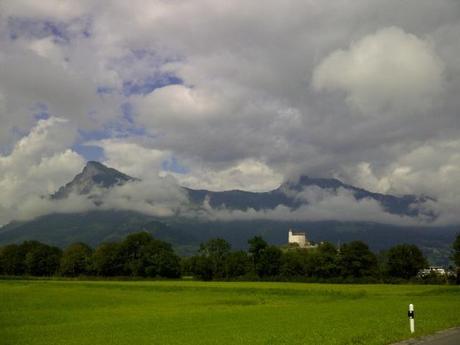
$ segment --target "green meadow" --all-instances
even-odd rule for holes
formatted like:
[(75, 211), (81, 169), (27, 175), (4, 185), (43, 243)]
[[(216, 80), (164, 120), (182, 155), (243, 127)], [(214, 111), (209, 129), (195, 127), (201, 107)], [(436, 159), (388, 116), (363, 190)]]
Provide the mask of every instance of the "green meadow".
[(416, 336), (432, 333), (438, 330), (460, 325), (460, 287), (452, 286), (404, 285), (345, 285), (281, 283), (166, 281), (119, 282), (111, 281), (2, 280), (0, 284), (0, 344), (9, 345), (33, 344), (38, 345), (64, 344), (69, 345), (150, 344), (387, 344), (410, 337), (407, 315), (408, 303), (414, 303), (416, 311)]

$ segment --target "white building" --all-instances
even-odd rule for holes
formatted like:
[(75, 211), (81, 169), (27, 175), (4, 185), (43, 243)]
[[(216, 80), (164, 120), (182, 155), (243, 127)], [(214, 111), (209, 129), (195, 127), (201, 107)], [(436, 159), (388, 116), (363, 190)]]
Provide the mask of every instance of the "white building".
[(306, 236), (305, 232), (293, 232), (290, 228), (288, 235), (288, 244), (296, 244), (301, 248), (313, 248), (317, 246), (318, 245), (312, 245), (308, 240)]
[(433, 273), (444, 276), (445, 275), (447, 275), (447, 273), (445, 269), (441, 267), (438, 267), (432, 266), (426, 269), (422, 269), (418, 272), (418, 276), (423, 277), (425, 277)]

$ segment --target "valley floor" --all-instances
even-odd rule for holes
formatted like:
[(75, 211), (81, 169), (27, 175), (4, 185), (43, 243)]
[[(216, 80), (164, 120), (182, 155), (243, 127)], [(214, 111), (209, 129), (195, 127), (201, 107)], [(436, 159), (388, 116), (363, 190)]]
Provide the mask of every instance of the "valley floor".
[(144, 282), (0, 280), (0, 342), (5, 345), (20, 344), (64, 344), (68, 345), (101, 344), (331, 344), (388, 344), (410, 337), (407, 315), (408, 303), (414, 303), (416, 311), (416, 336), (429, 334), (438, 330), (460, 325), (460, 286), (386, 285), (342, 285), (283, 283), (166, 281)]

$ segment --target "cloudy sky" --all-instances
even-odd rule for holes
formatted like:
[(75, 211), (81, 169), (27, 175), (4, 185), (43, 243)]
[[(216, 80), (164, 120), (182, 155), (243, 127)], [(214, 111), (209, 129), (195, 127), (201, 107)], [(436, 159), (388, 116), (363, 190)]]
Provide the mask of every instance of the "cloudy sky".
[(460, 200), (460, 2), (456, 0), (321, 1), (317, 0), (281, 1), (228, 1), (212, 0), (124, 1), (0, 0), (0, 223), (15, 213), (24, 212), (25, 201), (54, 191), (81, 170), (87, 160), (98, 160), (134, 176), (143, 177), (171, 175), (184, 186), (217, 190), (236, 189), (263, 191), (275, 188), (284, 180), (303, 174), (339, 178), (345, 182), (377, 192), (426, 194), (436, 198), (435, 208), (444, 214), (443, 223), (457, 222)]

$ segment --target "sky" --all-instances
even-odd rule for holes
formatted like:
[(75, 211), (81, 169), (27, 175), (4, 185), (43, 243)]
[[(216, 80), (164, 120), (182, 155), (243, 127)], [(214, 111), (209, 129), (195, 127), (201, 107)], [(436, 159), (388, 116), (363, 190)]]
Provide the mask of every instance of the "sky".
[[(215, 190), (239, 189), (253, 191), (266, 191), (276, 188), (284, 181), (304, 174), (316, 177), (335, 177), (347, 183), (380, 193), (429, 195), (437, 200), (429, 206), (441, 214), (441, 224), (459, 224), (460, 180), (460, 2), (455, 0), (370, 0), (228, 1), (214, 0), (122, 1), (0, 0), (0, 224), (26, 215), (43, 213), (50, 206), (43, 204), (42, 196), (53, 192), (82, 169), (87, 160), (98, 160), (158, 187), (157, 176), (167, 176), (171, 184)], [(332, 208), (343, 195), (331, 195)], [(179, 203), (184, 201), (179, 191), (173, 190)], [(300, 217), (312, 217), (311, 209)]]

